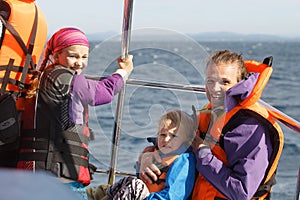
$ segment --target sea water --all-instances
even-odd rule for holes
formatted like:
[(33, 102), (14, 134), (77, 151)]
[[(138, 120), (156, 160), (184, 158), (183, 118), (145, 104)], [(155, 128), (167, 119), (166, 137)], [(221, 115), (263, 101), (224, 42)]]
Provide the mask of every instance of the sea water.
[[(161, 37), (131, 40), (130, 54), (134, 55), (135, 68), (130, 79), (187, 85), (192, 84), (203, 88), (204, 82), (203, 70), (208, 55), (215, 50), (228, 49), (241, 53), (245, 59), (261, 61), (266, 57), (273, 56), (273, 73), (262, 95), (261, 99), (270, 105), (278, 109), (296, 120), (300, 121), (300, 96), (299, 92), (300, 80), (300, 42), (290, 41), (196, 41), (184, 35), (177, 38)], [(188, 113), (192, 113), (191, 106), (194, 105), (198, 110), (205, 104), (206, 100), (205, 94), (166, 89), (127, 85), (125, 89), (125, 98), (122, 117), (120, 143), (118, 151), (117, 171), (135, 173), (134, 166), (138, 156), (144, 147), (149, 145), (145, 138), (156, 135), (158, 118), (166, 111), (172, 109), (181, 109)], [(112, 140), (116, 119), (116, 112), (118, 97), (117, 95), (112, 103), (90, 109), (90, 119), (89, 124), (94, 131), (95, 138), (91, 143), (92, 160), (99, 170), (108, 170), (111, 159)], [(295, 194), (298, 170), (300, 163), (300, 134), (293, 131), (282, 125), (285, 138), (285, 143), (282, 155), (280, 159), (276, 178), (277, 182), (273, 189), (272, 200), (293, 199)], [(84, 73), (95, 76), (108, 76), (117, 69), (117, 59), (120, 55), (121, 47), (121, 42), (112, 38), (105, 41), (91, 43), (93, 47), (90, 55), (89, 66)], [(107, 183), (108, 179), (107, 175), (95, 174), (92, 185)]]

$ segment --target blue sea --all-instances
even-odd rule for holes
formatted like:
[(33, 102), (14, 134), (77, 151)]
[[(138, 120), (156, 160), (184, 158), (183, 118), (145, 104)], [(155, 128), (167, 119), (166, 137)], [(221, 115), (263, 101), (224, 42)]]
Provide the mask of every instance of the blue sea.
[[(203, 70), (208, 55), (215, 50), (228, 49), (241, 53), (245, 59), (260, 61), (269, 56), (273, 56), (273, 73), (260, 99), (293, 118), (300, 121), (300, 95), (299, 91), (300, 81), (300, 42), (288, 40), (269, 41), (257, 40), (247, 41), (243, 40), (237, 41), (196, 41), (189, 37), (178, 33), (144, 36), (142, 31), (133, 34), (128, 53), (133, 54), (135, 67), (130, 79), (148, 81), (152, 81), (181, 85), (196, 85), (203, 88), (204, 82)], [(145, 146), (149, 145), (145, 138), (156, 135), (158, 118), (169, 109), (181, 109), (191, 114), (193, 105), (199, 110), (206, 102), (206, 94), (161, 88), (153, 88), (131, 85), (127, 85), (125, 89), (125, 98), (122, 117), (120, 142), (117, 165), (117, 171), (135, 174), (134, 164), (139, 154)], [(108, 171), (111, 160), (112, 139), (116, 117), (116, 112), (118, 97), (117, 94), (112, 103), (96, 107), (90, 109), (90, 119), (89, 124), (95, 133), (95, 138), (91, 143), (92, 160), (99, 170)], [(285, 138), (285, 143), (277, 173), (277, 183), (273, 188), (272, 199), (276, 200), (289, 199), (294, 199), (298, 172), (300, 164), (300, 134), (282, 125)], [(117, 69), (117, 60), (121, 52), (121, 44), (120, 37), (116, 36), (103, 41), (93, 42), (89, 60), (89, 66), (84, 73), (95, 76), (108, 76)], [(91, 185), (107, 183), (108, 175), (96, 174)]]

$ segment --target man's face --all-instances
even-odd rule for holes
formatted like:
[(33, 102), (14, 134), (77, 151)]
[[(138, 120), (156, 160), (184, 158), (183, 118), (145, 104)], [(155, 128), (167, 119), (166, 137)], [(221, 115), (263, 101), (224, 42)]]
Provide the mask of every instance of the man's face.
[(212, 63), (207, 66), (206, 75), (206, 91), (207, 97), (211, 104), (213, 108), (219, 107), (220, 106), (224, 106), (224, 102), (225, 96), (226, 91), (237, 83), (238, 81), (239, 67), (235, 64), (222, 64), (216, 65)]

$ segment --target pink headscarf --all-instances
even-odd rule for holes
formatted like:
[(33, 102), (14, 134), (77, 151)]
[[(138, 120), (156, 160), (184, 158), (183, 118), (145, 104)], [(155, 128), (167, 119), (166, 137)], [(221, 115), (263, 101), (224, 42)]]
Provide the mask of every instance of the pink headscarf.
[(47, 43), (47, 48), (53, 53), (54, 53), (60, 50), (69, 46), (76, 45), (83, 45), (89, 47), (89, 43), (87, 38), (85, 34), (80, 30), (76, 28), (67, 27), (69, 28), (63, 28), (59, 30), (55, 33), (53, 35)]

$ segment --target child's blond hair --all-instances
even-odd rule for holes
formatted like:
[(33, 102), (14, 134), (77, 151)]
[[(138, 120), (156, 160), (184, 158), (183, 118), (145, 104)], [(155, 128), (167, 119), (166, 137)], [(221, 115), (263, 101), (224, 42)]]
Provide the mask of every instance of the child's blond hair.
[(191, 117), (186, 113), (180, 110), (172, 110), (162, 115), (159, 121), (159, 131), (164, 127), (172, 128), (176, 127), (177, 131), (177, 134), (184, 134), (186, 137), (186, 141), (189, 143), (191, 143), (195, 136), (195, 122), (193, 118)]

